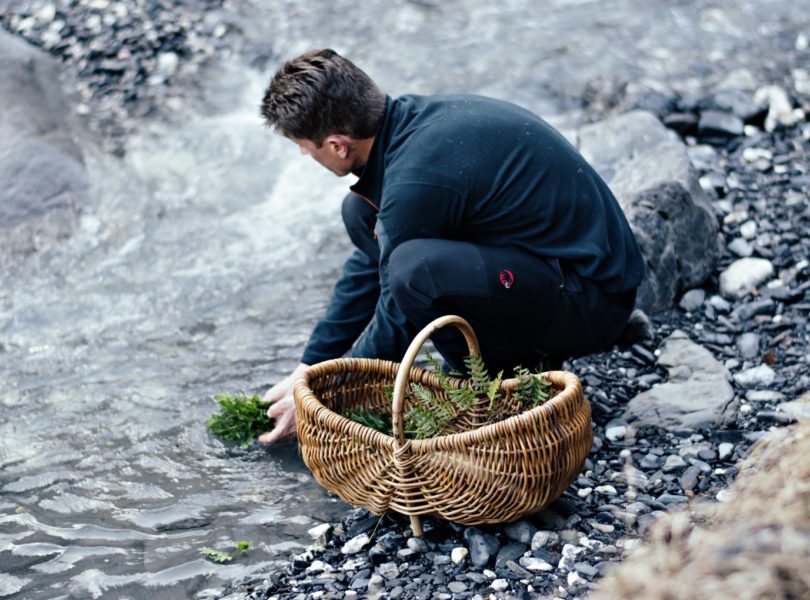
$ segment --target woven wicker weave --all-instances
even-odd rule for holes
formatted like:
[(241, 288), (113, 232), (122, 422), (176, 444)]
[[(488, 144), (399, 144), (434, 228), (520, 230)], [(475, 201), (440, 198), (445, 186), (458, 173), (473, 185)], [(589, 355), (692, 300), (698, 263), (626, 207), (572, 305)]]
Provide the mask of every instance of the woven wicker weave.
[[(422, 533), (418, 516), (432, 514), (463, 525), (512, 521), (540, 509), (561, 495), (579, 473), (592, 445), (591, 410), (582, 393), (578, 377), (568, 372), (554, 371), (543, 374), (552, 384), (552, 398), (541, 406), (525, 411), (512, 397), (518, 381), (511, 379), (501, 383), (501, 399), (496, 401), (495, 412), (512, 416), (479, 427), (480, 411), (475, 411), (454, 421), (454, 432), (423, 440), (405, 440), (402, 429), (402, 416), (408, 409), (407, 388), (414, 381), (444, 394), (435, 374), (412, 366), (421, 346), (436, 329), (452, 323), (464, 334), (471, 353), (478, 353), (478, 344), (468, 323), (459, 317), (447, 316), (430, 323), (414, 340), (401, 364), (375, 359), (335, 359), (309, 367), (294, 387), (298, 436), (303, 459), (321, 485), (354, 506), (362, 506), (380, 515), (388, 510), (410, 515), (415, 535)], [(392, 404), (384, 395), (384, 387), (394, 384), (393, 415), (394, 436), (388, 436), (339, 415), (359, 407), (378, 413), (388, 411)], [(463, 380), (451, 379), (459, 387)]]

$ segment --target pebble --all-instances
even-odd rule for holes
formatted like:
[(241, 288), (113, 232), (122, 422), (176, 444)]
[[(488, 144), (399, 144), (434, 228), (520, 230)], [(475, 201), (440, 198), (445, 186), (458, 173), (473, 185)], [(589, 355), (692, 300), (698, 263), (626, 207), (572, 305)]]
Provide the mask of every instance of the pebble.
[(453, 581), (448, 584), (448, 590), (454, 594), (460, 594), (467, 591), (467, 586), (465, 583), (458, 581)]
[(743, 238), (737, 238), (728, 244), (728, 248), (731, 252), (738, 256), (743, 258), (752, 256), (754, 252), (754, 246)]
[(522, 519), (515, 522), (506, 524), (504, 527), (504, 531), (511, 540), (525, 544), (530, 544), (533, 537), (537, 531), (536, 527), (526, 520)]
[(769, 278), (774, 272), (773, 264), (769, 260), (760, 258), (742, 258), (737, 260), (721, 273), (719, 281), (721, 293), (728, 298), (739, 298), (743, 297)]
[(548, 545), (556, 545), (559, 541), (559, 536), (556, 532), (550, 531), (541, 531), (536, 532), (532, 539), (530, 548), (534, 551), (543, 548)]
[(744, 359), (753, 359), (759, 354), (760, 340), (759, 334), (751, 332), (747, 332), (737, 338), (736, 343), (738, 351)]
[(391, 580), (396, 579), (399, 575), (399, 568), (396, 563), (391, 562), (387, 562), (378, 566), (377, 570), (380, 575), (386, 579)]
[(681, 456), (677, 455), (669, 455), (666, 459), (663, 468), (664, 473), (669, 473), (683, 468), (686, 466), (686, 462)]
[(501, 592), (506, 591), (509, 587), (509, 583), (506, 579), (500, 578), (493, 581), (490, 586), (493, 590), (497, 592)]
[(518, 560), (520, 565), (530, 571), (542, 572), (551, 571), (555, 568), (546, 561), (539, 558), (531, 557), (523, 557)]
[(750, 387), (758, 385), (769, 385), (773, 383), (776, 377), (775, 371), (768, 365), (763, 364), (742, 371), (734, 375), (734, 380), (740, 385), (746, 387)]
[(681, 308), (687, 312), (692, 312), (698, 309), (702, 305), (705, 300), (706, 294), (705, 290), (697, 288), (687, 291), (680, 300), (679, 305)]
[(605, 430), (605, 436), (609, 441), (614, 442), (625, 438), (627, 428), (625, 424), (615, 424), (613, 425), (608, 425)]
[(475, 566), (482, 567), (488, 564), (497, 553), (500, 547), (500, 544), (495, 536), (485, 533), (474, 527), (470, 527), (465, 531), (464, 535), (469, 545), (470, 559)]
[(355, 554), (359, 552), (371, 541), (367, 534), (361, 534), (351, 539), (345, 543), (341, 549), (342, 554), (347, 555)]
[(419, 553), (423, 553), (429, 550), (427, 543), (420, 537), (412, 537), (408, 539), (407, 544), (408, 548), (415, 552)]
[(451, 560), (454, 564), (459, 565), (465, 561), (469, 553), (468, 549), (464, 547), (454, 547), (451, 552)]

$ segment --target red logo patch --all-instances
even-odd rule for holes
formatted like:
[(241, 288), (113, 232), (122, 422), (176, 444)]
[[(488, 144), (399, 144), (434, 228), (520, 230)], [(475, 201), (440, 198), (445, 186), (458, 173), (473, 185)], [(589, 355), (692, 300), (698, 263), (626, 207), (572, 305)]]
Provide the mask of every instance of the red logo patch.
[(514, 283), (515, 279), (514, 275), (511, 271), (507, 269), (502, 269), (499, 274), (499, 279), (502, 286), (507, 289), (511, 288)]

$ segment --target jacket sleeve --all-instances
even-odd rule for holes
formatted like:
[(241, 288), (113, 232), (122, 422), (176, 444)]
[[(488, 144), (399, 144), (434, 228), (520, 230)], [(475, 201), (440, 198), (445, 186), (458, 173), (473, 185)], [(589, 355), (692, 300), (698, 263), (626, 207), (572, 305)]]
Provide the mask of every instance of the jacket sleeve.
[(366, 327), (374, 314), (380, 295), (380, 280), (378, 264), (360, 250), (355, 250), (345, 263), (342, 274), (336, 284), (325, 315), (316, 325), (305, 348), (301, 361), (308, 365), (343, 356), (351, 347)]

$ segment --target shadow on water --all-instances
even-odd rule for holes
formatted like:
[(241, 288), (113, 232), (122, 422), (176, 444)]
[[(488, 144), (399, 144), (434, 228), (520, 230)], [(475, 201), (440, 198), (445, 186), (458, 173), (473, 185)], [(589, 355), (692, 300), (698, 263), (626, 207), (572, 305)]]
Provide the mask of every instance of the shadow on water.
[[(390, 94), (467, 91), (508, 98), (540, 113), (565, 129), (582, 119), (580, 98), (587, 83), (599, 77), (630, 79), (653, 76), (683, 90), (720, 80), (737, 67), (756, 66), (788, 40), (780, 28), (808, 26), (809, 16), (796, 12), (794, 3), (678, 2), (623, 0), (607, 8), (590, 0), (557, 0), (542, 4), (511, 0), (492, 5), (480, 2), (371, 2), (362, 10), (341, 0), (306, 7), (293, 0), (270, 3), (235, 0), (219, 16), (241, 32), (241, 46), (210, 69), (206, 91), (189, 90), (175, 122), (144, 123), (123, 161), (88, 151), (87, 162), (97, 204), (85, 213), (74, 235), (21, 260), (13, 276), (0, 272), (0, 597), (40, 599), (101, 597), (138, 598), (207, 597), (228, 581), (273, 568), (274, 561), (308, 543), (307, 528), (334, 519), (347, 508), (316, 485), (293, 446), (232, 452), (208, 435), (202, 421), (216, 409), (211, 397), (221, 390), (259, 392), (293, 368), (349, 248), (340, 226), (339, 205), (347, 184), (300, 157), (293, 145), (263, 129), (256, 111), (263, 84), (281, 59), (313, 46), (335, 46), (367, 69)], [(217, 565), (198, 554), (202, 545), (227, 550), (238, 540), (251, 540), (254, 548), (228, 565)]]

